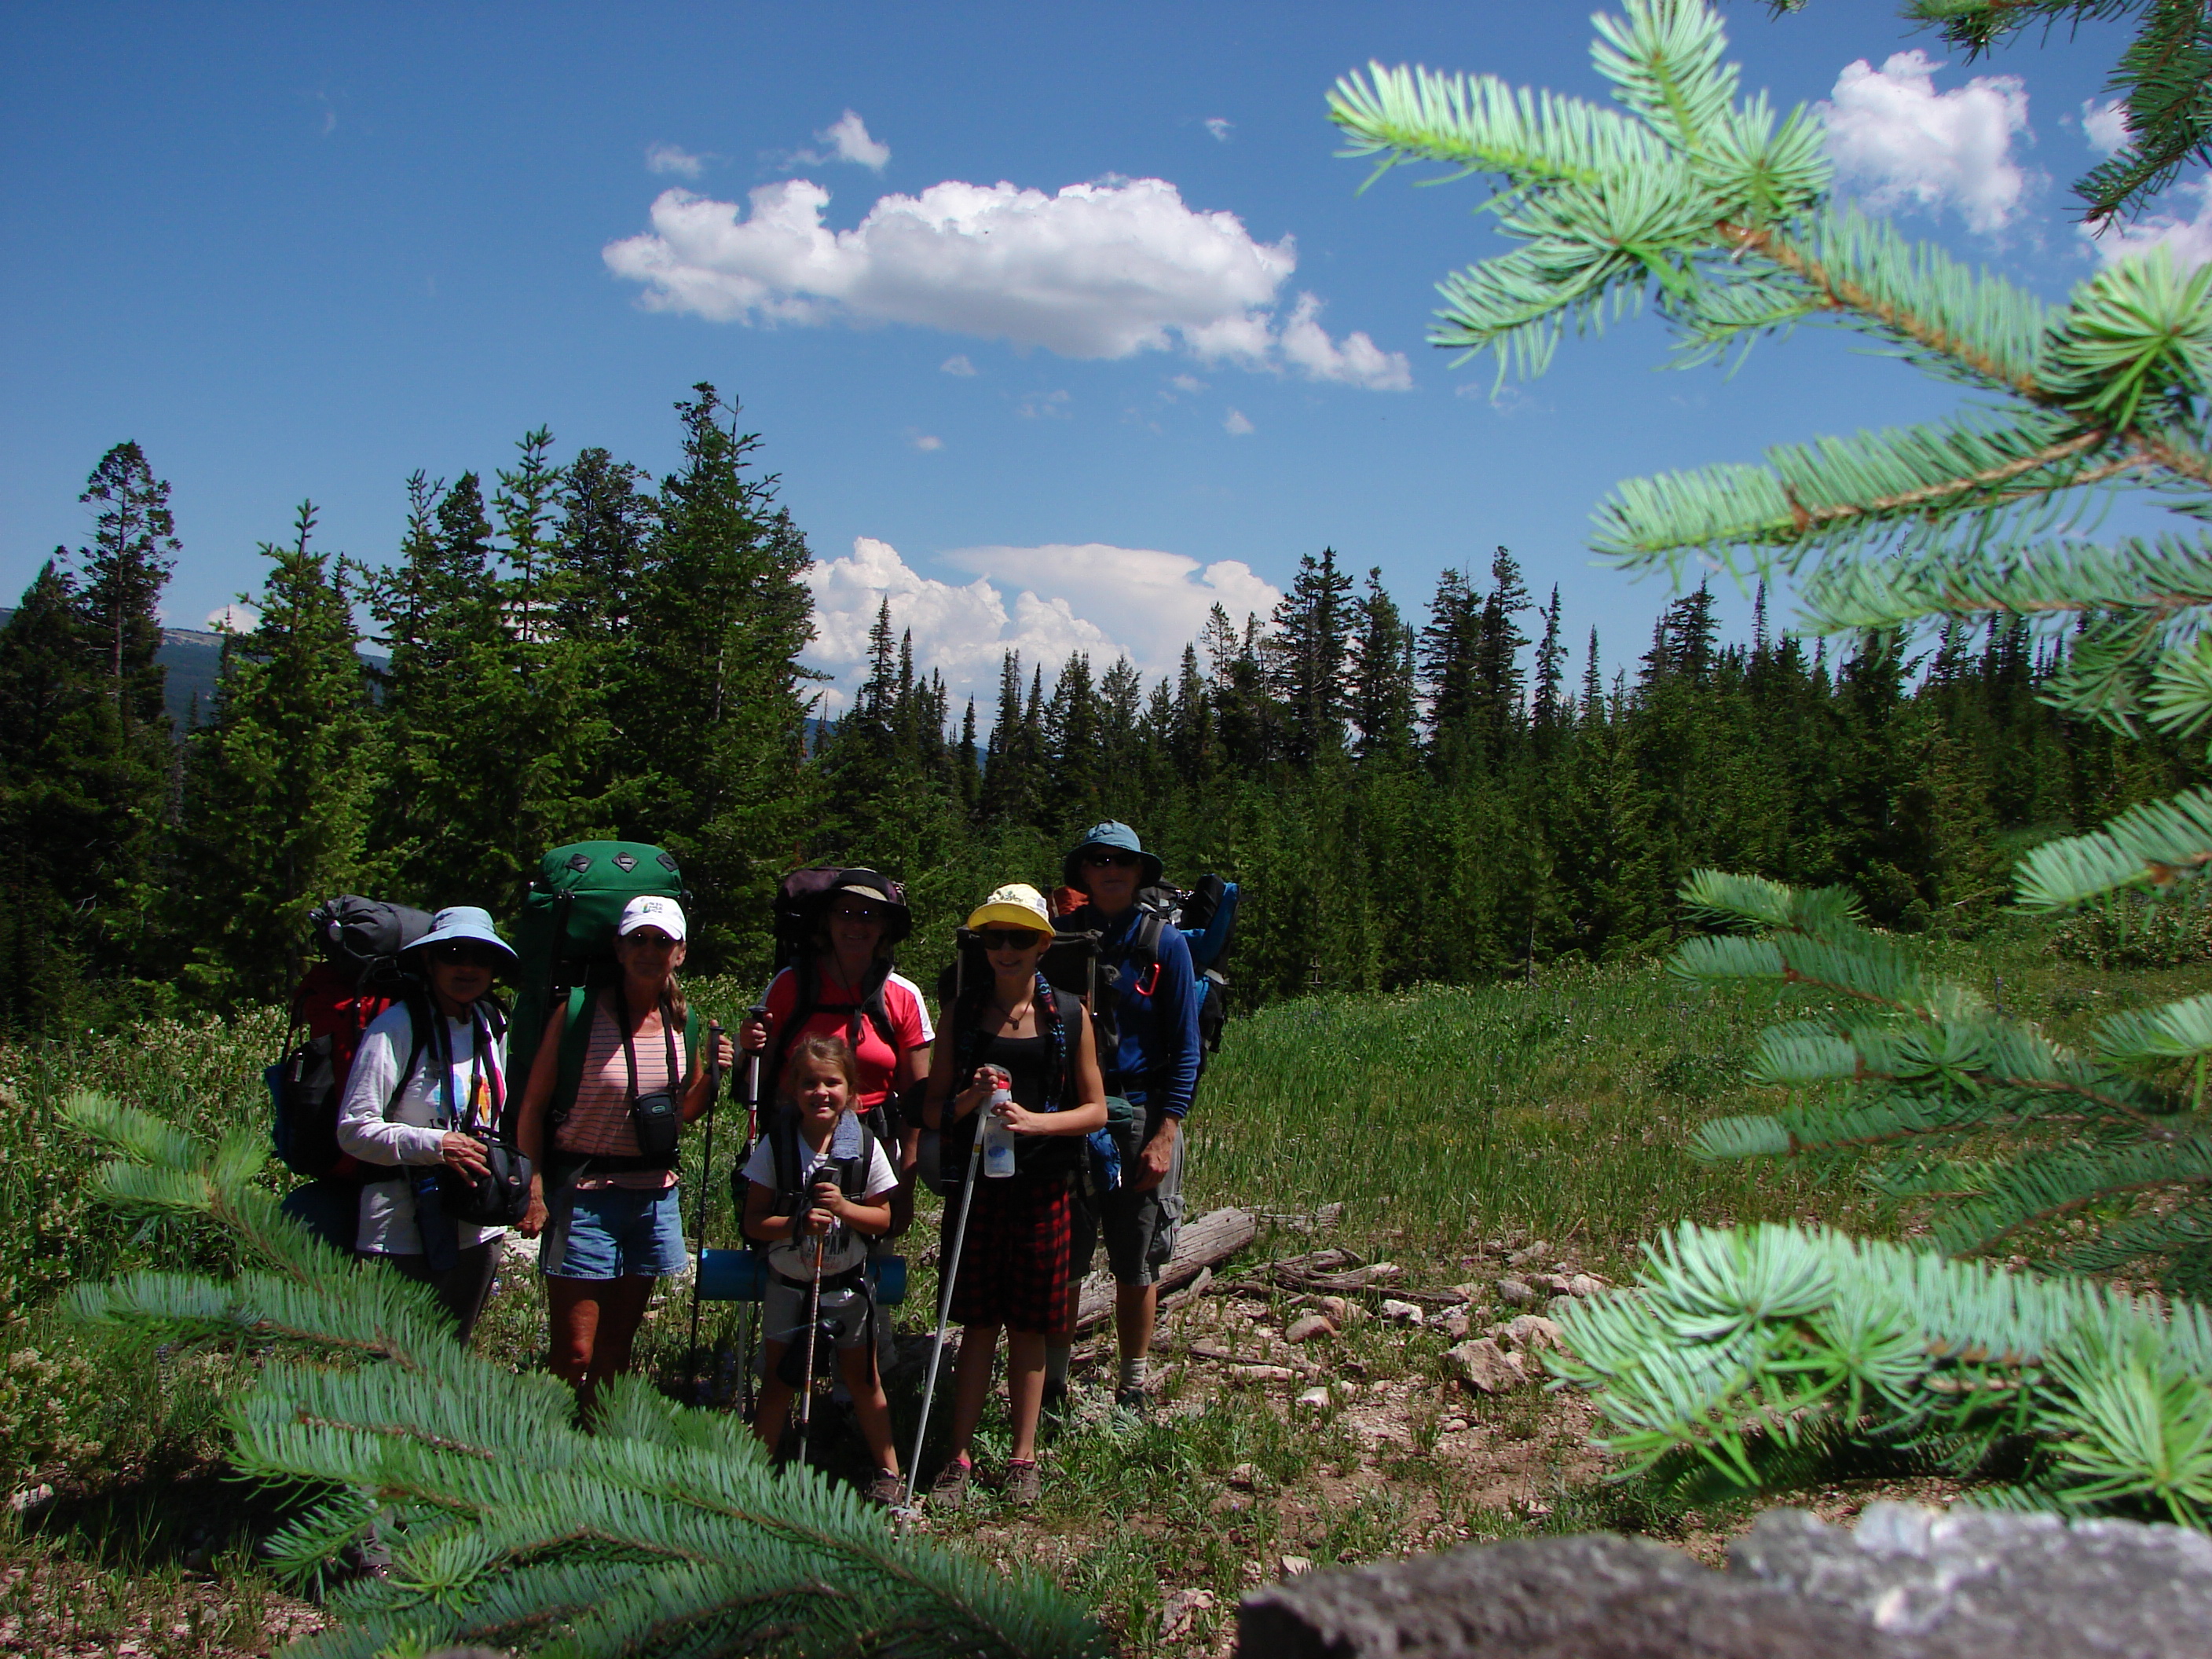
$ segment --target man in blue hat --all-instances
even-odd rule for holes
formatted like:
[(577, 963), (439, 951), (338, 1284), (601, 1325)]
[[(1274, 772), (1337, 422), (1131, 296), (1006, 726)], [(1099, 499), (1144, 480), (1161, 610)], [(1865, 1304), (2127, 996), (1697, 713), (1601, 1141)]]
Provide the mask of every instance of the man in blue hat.
[[(1127, 824), (1109, 820), (1089, 830), (1063, 861), (1064, 882), (1088, 901), (1061, 925), (1074, 929), (1096, 928), (1102, 935), (1100, 973), (1115, 1018), (1119, 1044), (1100, 1056), (1107, 1091), (1128, 1099), (1139, 1110), (1129, 1139), (1123, 1144), (1122, 1185), (1103, 1197), (1095, 1224), (1079, 1205), (1073, 1241), (1077, 1273), (1087, 1271), (1097, 1231), (1103, 1231), (1116, 1287), (1116, 1323), (1120, 1357), (1116, 1403), (1134, 1412), (1144, 1408), (1160, 1270), (1172, 1252), (1182, 1217), (1182, 1128), (1200, 1066), (1199, 999), (1188, 944), (1172, 921), (1139, 903), (1139, 892), (1159, 883), (1163, 866)], [(1048, 1401), (1064, 1398), (1071, 1332), (1048, 1345)]]

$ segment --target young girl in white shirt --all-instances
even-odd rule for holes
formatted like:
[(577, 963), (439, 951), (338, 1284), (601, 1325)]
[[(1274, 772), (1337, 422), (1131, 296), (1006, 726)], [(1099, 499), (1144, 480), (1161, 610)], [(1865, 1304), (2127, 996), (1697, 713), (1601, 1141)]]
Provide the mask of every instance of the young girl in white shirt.
[[(818, 1318), (834, 1344), (856, 1419), (878, 1468), (868, 1495), (886, 1506), (899, 1502), (902, 1490), (885, 1395), (876, 1367), (866, 1273), (866, 1240), (888, 1230), (897, 1179), (882, 1150), (850, 1109), (859, 1085), (859, 1066), (851, 1048), (840, 1038), (806, 1036), (792, 1044), (776, 1110), (795, 1115), (799, 1173), (806, 1197), (794, 1213), (781, 1214), (774, 1128), (763, 1135), (744, 1170), (749, 1188), (743, 1227), (748, 1237), (767, 1245), (770, 1276), (763, 1303), (764, 1381), (754, 1425), (757, 1435), (772, 1449), (781, 1438), (794, 1389), (778, 1375), (784, 1355), (805, 1341), (818, 1250), (822, 1285)], [(867, 1160), (860, 1199), (845, 1196), (836, 1162), (863, 1157)]]

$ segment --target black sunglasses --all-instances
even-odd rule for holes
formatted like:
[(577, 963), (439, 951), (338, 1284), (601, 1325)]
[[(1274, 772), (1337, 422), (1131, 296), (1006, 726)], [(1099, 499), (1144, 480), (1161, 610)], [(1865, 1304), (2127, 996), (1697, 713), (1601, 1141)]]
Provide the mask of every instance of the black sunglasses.
[(840, 905), (833, 914), (839, 919), (865, 921), (880, 921), (884, 920), (884, 912), (872, 905)]
[(976, 937), (987, 951), (1020, 951), (1030, 948), (1046, 938), (1044, 933), (1033, 930), (988, 929), (979, 931)]
[(1085, 854), (1084, 862), (1088, 866), (1097, 867), (1133, 867), (1139, 863), (1139, 855), (1128, 853), (1100, 851)]

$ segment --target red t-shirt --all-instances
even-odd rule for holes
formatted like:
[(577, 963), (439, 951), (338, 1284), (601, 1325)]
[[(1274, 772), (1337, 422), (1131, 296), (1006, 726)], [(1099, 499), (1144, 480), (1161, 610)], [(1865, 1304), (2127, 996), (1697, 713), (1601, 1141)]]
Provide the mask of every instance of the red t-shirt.
[[(920, 990), (912, 981), (894, 971), (884, 986), (884, 1004), (898, 1047), (887, 1045), (875, 1022), (859, 1012), (854, 993), (825, 975), (817, 975), (817, 1007), (792, 1039), (809, 1035), (840, 1037), (854, 1045), (862, 1083), (855, 1106), (864, 1110), (883, 1104), (891, 1090), (900, 1055), (931, 1044), (934, 1032)], [(797, 1007), (799, 990), (795, 972), (787, 969), (778, 972), (764, 996), (769, 1049), (777, 1048), (783, 1025)], [(763, 1103), (775, 1098), (777, 1079), (762, 1077)]]

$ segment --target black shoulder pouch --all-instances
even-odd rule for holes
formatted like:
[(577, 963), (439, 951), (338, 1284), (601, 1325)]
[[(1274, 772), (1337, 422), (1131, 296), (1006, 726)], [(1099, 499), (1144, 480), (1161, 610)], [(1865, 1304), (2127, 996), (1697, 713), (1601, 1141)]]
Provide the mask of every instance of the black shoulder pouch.
[(617, 1012), (629, 1078), (632, 1124), (641, 1158), (661, 1167), (674, 1166), (681, 1121), (678, 1097), (681, 1061), (672, 1027), (672, 1009), (664, 1003), (661, 1012), (668, 1058), (666, 1086), (643, 1095), (639, 1092), (634, 1048), (626, 1020)]

